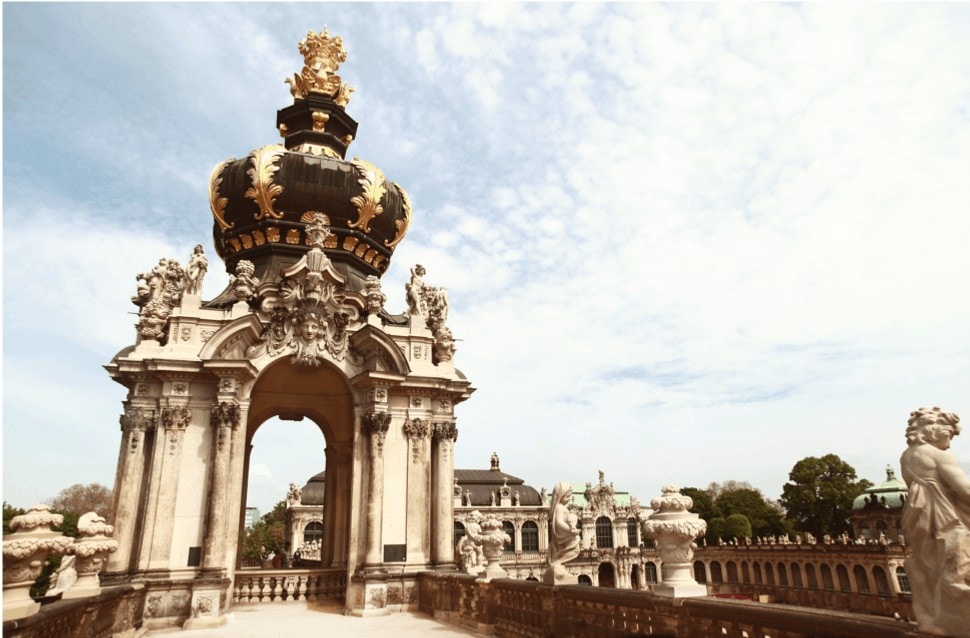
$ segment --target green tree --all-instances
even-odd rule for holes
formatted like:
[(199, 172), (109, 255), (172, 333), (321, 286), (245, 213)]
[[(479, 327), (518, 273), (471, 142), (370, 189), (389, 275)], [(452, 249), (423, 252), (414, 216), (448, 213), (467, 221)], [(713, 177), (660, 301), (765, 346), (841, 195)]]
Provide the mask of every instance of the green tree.
[(9, 524), (13, 517), (27, 513), (24, 509), (14, 507), (5, 501), (3, 501), (3, 535), (7, 535), (11, 533), (9, 526)]
[(736, 539), (740, 542), (746, 537), (752, 537), (752, 526), (750, 521), (744, 514), (732, 514), (726, 518), (725, 525), (725, 532), (724, 536), (726, 540), (732, 540)]
[(680, 488), (680, 493), (693, 499), (693, 506), (691, 511), (698, 514), (701, 519), (709, 522), (713, 519), (721, 515), (707, 491), (692, 487)]
[(705, 539), (708, 545), (716, 545), (719, 539), (724, 539), (726, 535), (727, 524), (725, 518), (721, 517), (715, 517), (708, 520), (707, 530), (705, 534)]
[(752, 488), (741, 488), (728, 491), (722, 491), (714, 503), (725, 516), (736, 514), (744, 515), (750, 521), (753, 535), (761, 536), (785, 534), (791, 532), (790, 527), (783, 518), (780, 508), (775, 504), (767, 500), (759, 490)]
[(286, 501), (279, 501), (273, 509), (258, 520), (247, 530), (243, 542), (243, 555), (248, 558), (260, 558), (271, 552), (279, 553), (283, 550), (286, 540)]
[(851, 531), (849, 517), (853, 500), (873, 484), (866, 479), (858, 480), (855, 469), (834, 453), (819, 457), (807, 457), (797, 462), (789, 474), (790, 481), (783, 486), (781, 501), (787, 512), (787, 516), (797, 530), (810, 532), (820, 539), (825, 533), (836, 535)]

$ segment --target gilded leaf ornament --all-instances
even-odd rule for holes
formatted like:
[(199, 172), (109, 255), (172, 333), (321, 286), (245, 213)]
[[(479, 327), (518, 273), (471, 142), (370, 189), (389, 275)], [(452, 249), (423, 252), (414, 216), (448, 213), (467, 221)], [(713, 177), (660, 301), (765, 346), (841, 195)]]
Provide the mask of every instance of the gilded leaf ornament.
[(275, 200), (283, 191), (283, 187), (273, 182), (273, 176), (279, 169), (278, 163), (284, 152), (284, 146), (276, 144), (267, 146), (254, 150), (250, 155), (252, 166), (247, 172), (252, 181), (252, 185), (245, 193), (245, 197), (254, 200), (261, 209), (254, 216), (257, 221), (270, 217), (274, 219), (279, 219), (283, 217), (283, 213), (278, 213), (274, 210)]
[(229, 224), (224, 220), (225, 210), (228, 203), (228, 198), (219, 196), (219, 189), (222, 182), (222, 176), (229, 164), (235, 161), (235, 157), (225, 162), (216, 166), (213, 170), (210, 177), (209, 190), (210, 207), (214, 217), (222, 230), (223, 231), (233, 228), (235, 224)]
[(398, 183), (393, 183), (401, 195), (402, 199), (402, 207), (404, 214), (403, 219), (395, 220), (395, 225), (397, 232), (394, 238), (389, 243), (386, 239), (384, 242), (388, 248), (394, 248), (404, 237), (409, 227), (411, 220), (411, 203), (409, 197), (404, 189)]
[(353, 163), (360, 172), (361, 176), (358, 182), (363, 188), (362, 194), (354, 197), (350, 200), (358, 210), (358, 218), (355, 222), (348, 221), (348, 227), (353, 228), (358, 228), (367, 233), (371, 232), (369, 224), (372, 219), (383, 212), (383, 207), (379, 202), (386, 192), (384, 173), (378, 168), (368, 162), (355, 158)]

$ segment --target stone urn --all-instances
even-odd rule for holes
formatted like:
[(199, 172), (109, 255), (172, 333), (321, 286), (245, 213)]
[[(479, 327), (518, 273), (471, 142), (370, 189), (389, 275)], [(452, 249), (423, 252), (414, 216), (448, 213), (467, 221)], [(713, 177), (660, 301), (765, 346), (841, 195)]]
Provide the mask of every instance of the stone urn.
[(78, 528), (80, 536), (67, 552), (75, 555), (75, 567), (78, 578), (75, 584), (63, 594), (62, 599), (77, 598), (98, 595), (101, 591), (99, 574), (109, 554), (118, 550), (119, 542), (109, 537), (113, 534), (114, 526), (106, 524), (106, 519), (93, 512), (88, 512), (79, 519)]
[(30, 616), (39, 610), (40, 604), (32, 600), (29, 593), (30, 588), (40, 573), (49, 555), (53, 553), (64, 553), (74, 540), (50, 529), (63, 523), (63, 515), (51, 513), (47, 505), (35, 505), (25, 514), (15, 517), (11, 520), (10, 527), (13, 533), (3, 540), (3, 621), (14, 620)]
[(509, 535), (504, 532), (501, 521), (493, 515), (488, 515), (481, 524), (483, 552), (487, 562), (484, 573), (478, 580), (488, 581), (494, 578), (508, 578), (508, 573), (499, 564), (506, 545), (511, 542)]
[(706, 532), (706, 522), (699, 518), (698, 514), (689, 512), (693, 505), (692, 499), (688, 496), (680, 494), (678, 486), (666, 484), (662, 489), (662, 496), (651, 500), (651, 507), (656, 511), (645, 523), (646, 531), (656, 539), (656, 546), (662, 562), (662, 583), (654, 587), (653, 594), (674, 597), (707, 596), (707, 586), (698, 584), (693, 575), (693, 540)]

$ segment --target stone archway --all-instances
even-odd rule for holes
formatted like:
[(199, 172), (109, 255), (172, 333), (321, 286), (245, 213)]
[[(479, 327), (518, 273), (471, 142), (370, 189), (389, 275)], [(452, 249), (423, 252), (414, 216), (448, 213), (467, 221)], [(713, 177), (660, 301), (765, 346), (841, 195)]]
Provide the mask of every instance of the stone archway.
[(598, 568), (598, 586), (603, 587), (616, 588), (616, 572), (612, 563), (608, 562), (602, 562)]
[[(328, 478), (325, 484), (323, 545), (321, 549), (321, 564), (325, 567), (346, 567), (349, 560), (349, 542), (351, 531), (352, 486), (360, 481), (353, 463), (354, 425), (354, 394), (344, 373), (334, 365), (324, 361), (319, 367), (301, 367), (291, 365), (287, 357), (270, 365), (260, 374), (252, 388), (245, 434), (245, 457), (239, 484), (231, 487), (231, 494), (239, 495), (240, 509), (246, 501), (253, 436), (273, 416), (284, 420), (309, 419), (320, 428), (326, 443), (325, 458), (321, 458), (321, 467), (326, 466)], [(237, 566), (241, 560), (243, 527), (240, 517), (237, 550)]]

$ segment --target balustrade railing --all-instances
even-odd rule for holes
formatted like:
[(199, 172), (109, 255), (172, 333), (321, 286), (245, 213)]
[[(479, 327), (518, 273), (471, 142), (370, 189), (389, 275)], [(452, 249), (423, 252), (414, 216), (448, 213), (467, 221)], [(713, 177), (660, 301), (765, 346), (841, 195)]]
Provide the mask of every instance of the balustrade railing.
[(340, 599), (345, 595), (347, 584), (347, 569), (286, 569), (284, 570), (264, 570), (256, 571), (240, 570), (235, 573), (232, 599), (234, 604), (308, 601), (312, 602), (327, 599)]
[(707, 638), (711, 636), (725, 636), (731, 638), (808, 638), (820, 636), (838, 636), (844, 638), (914, 638), (921, 635), (912, 624), (862, 614), (705, 597), (673, 599), (648, 593), (579, 586), (549, 586), (535, 582), (507, 579), (478, 582), (473, 575), (425, 573), (418, 578), (420, 610), (443, 620), (487, 629), (496, 635), (523, 638), (554, 636), (578, 638), (614, 638), (640, 636), (665, 636), (681, 638)]

